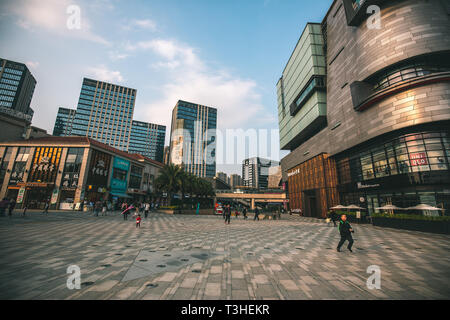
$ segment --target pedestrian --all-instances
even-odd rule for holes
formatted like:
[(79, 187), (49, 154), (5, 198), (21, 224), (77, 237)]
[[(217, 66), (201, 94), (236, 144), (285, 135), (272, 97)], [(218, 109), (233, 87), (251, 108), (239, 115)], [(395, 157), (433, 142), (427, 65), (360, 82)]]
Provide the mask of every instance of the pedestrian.
[(224, 205), (222, 213), (224, 221), (226, 218), (227, 205)]
[(140, 229), (141, 217), (139, 213), (136, 218), (136, 228), (138, 228), (139, 227)]
[(0, 214), (3, 216), (5, 216), (6, 212), (6, 208), (7, 209), (9, 205), (9, 201), (6, 197), (1, 201), (0, 202)]
[(247, 208), (244, 208), (243, 210), (243, 214), (244, 220), (247, 220), (248, 216), (247, 218)]
[(102, 209), (102, 203), (98, 200), (97, 202), (96, 200), (94, 211), (95, 216), (98, 216), (99, 213)]
[(236, 208), (235, 213), (236, 218), (240, 217), (239, 216), (239, 212)]
[(23, 217), (25, 217), (28, 205), (29, 204), (25, 203), (23, 208), (23, 212), (22, 213)]
[(109, 200), (107, 203), (107, 212), (109, 212), (113, 213), (113, 206), (111, 202)]
[(254, 220), (252, 221), (258, 220), (259, 222), (259, 211), (257, 207), (256, 206), (254, 213), (255, 211)]
[(44, 209), (43, 213), (48, 214), (49, 205), (50, 205), (48, 200), (45, 202)]
[(336, 224), (337, 217), (338, 219), (336, 212), (333, 210), (331, 213), (331, 219), (334, 225), (334, 227), (338, 226)]
[(230, 205), (227, 205), (225, 211), (225, 224), (227, 224), (227, 221), (229, 225), (230, 223), (231, 213), (231, 209)]
[(150, 209), (150, 203), (146, 202), (145, 205), (145, 212), (144, 210), (145, 218), (147, 219)]
[(123, 217), (124, 215), (124, 220), (127, 220), (128, 216), (128, 215), (133, 208), (134, 208), (132, 204), (122, 212)]
[(107, 205), (106, 201), (103, 201), (102, 206), (102, 216), (106, 216), (107, 212)]
[(341, 217), (341, 221), (339, 223), (338, 229), (340, 233), (341, 238), (337, 247), (337, 251), (340, 252), (340, 249), (346, 240), (349, 242), (347, 248), (350, 252), (354, 252), (351, 250), (354, 241), (352, 237), (351, 233), (355, 232), (354, 231), (351, 226), (347, 221), (347, 219), (346, 215), (342, 215)]
[(16, 203), (14, 199), (11, 199), (9, 203), (9, 209), (8, 213), (9, 217), (11, 217), (13, 212), (16, 205)]

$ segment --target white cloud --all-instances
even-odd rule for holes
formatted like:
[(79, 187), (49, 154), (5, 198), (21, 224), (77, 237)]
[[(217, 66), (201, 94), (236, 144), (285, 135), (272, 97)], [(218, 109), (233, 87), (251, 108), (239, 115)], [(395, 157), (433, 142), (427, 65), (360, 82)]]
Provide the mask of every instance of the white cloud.
[(124, 79), (120, 72), (121, 71), (116, 71), (110, 70), (104, 65), (94, 67), (90, 67), (86, 69), (86, 74), (91, 77), (95, 80), (98, 80), (113, 83), (120, 83), (124, 81)]
[(116, 51), (109, 51), (108, 54), (111, 60), (114, 61), (126, 59), (128, 56), (129, 58), (129, 54), (124, 53), (120, 53)]
[(31, 31), (35, 31), (40, 29), (60, 35), (70, 37), (76, 38), (103, 44), (108, 46), (110, 43), (102, 37), (92, 32), (91, 25), (87, 16), (86, 11), (82, 6), (80, 9), (80, 29), (71, 29), (67, 28), (67, 20), (71, 15), (66, 12), (67, 8), (74, 3), (69, 0), (48, 0), (44, 1), (36, 0), (11, 0), (2, 4), (2, 10), (4, 10), (6, 15), (10, 15), (16, 17), (16, 24), (21, 27)]
[(33, 69), (34, 69), (34, 70), (38, 68), (40, 63), (38, 62), (31, 61), (27, 61), (26, 63), (25, 61), (25, 64), (28, 68)]
[(200, 59), (195, 49), (187, 45), (178, 43), (174, 40), (158, 39), (126, 46), (129, 51), (150, 50), (161, 60), (150, 65), (154, 68), (165, 69), (165, 74), (168, 79), (166, 83), (162, 85), (161, 90), (162, 97), (156, 101), (141, 104), (135, 109), (136, 117), (151, 122), (163, 124), (170, 130), (171, 111), (179, 99), (218, 108), (218, 129), (235, 128), (248, 128), (249, 123), (255, 127), (276, 121), (271, 117), (265, 117), (265, 112), (257, 84), (254, 80), (242, 78), (224, 70), (217, 70), (209, 66)]

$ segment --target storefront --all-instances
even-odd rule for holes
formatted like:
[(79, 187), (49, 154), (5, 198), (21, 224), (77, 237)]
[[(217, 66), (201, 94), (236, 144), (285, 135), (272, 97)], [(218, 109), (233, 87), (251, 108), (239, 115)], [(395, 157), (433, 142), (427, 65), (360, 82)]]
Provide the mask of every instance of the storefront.
[(74, 205), (75, 194), (79, 183), (81, 166), (83, 160), (84, 152), (85, 148), (68, 148), (67, 155), (64, 167), (61, 183), (60, 193), (59, 198), (59, 209), (66, 210), (74, 210)]
[(133, 202), (136, 203), (143, 202), (145, 197), (145, 193), (141, 188), (142, 181), (144, 168), (133, 164), (131, 164), (130, 176), (129, 180), (128, 189), (128, 194), (130, 194), (133, 198)]
[(25, 193), (23, 202), (26, 204), (29, 209), (44, 209), (45, 203), (51, 201), (60, 162), (61, 159), (62, 147), (37, 147), (35, 150), (30, 172), (26, 183), (18, 183), (18, 187), (25, 187)]
[(103, 152), (93, 149), (92, 151), (90, 163), (88, 173), (87, 182), (85, 187), (84, 200), (95, 203), (97, 201), (106, 200), (107, 186), (110, 169), (111, 161), (111, 156)]
[(392, 204), (402, 208), (409, 207), (422, 203), (446, 209), (445, 214), (450, 214), (450, 173), (449, 169), (450, 147), (450, 131), (444, 127), (434, 126), (433, 130), (416, 130), (408, 132), (402, 132), (382, 137), (336, 156), (339, 181), (339, 192), (343, 205), (354, 204), (367, 208), (369, 213), (377, 212), (375, 208), (388, 204)]
[(326, 217), (329, 208), (339, 203), (337, 187), (337, 179), (335, 162), (326, 154), (321, 154), (295, 167), (288, 170), (289, 200), (291, 210), (301, 210), (302, 215), (312, 217)]
[(127, 184), (128, 172), (130, 169), (130, 161), (118, 157), (114, 157), (112, 175), (110, 187), (110, 191), (111, 199), (115, 204), (124, 201), (129, 201), (132, 197), (127, 194)]

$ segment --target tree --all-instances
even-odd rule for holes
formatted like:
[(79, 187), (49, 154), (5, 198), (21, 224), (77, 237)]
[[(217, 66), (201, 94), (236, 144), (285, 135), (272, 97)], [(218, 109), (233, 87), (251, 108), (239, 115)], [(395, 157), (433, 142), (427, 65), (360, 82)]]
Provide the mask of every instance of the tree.
[(155, 181), (155, 185), (158, 190), (162, 191), (167, 193), (168, 197), (168, 203), (170, 207), (173, 195), (174, 194), (180, 191), (184, 172), (181, 167), (173, 164), (169, 164), (164, 166), (160, 174)]

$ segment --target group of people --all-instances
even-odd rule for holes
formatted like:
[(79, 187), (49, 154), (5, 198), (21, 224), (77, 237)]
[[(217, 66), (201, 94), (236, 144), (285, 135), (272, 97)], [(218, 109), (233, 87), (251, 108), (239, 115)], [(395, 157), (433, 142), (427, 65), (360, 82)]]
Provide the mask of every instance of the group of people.
[(141, 216), (141, 212), (145, 213), (144, 214), (144, 216), (147, 220), (148, 215), (151, 210), (155, 210), (158, 209), (158, 204), (151, 203), (147, 202), (142, 202), (135, 206), (134, 204), (129, 204), (125, 202), (121, 204), (122, 214), (124, 218), (124, 220), (128, 220), (128, 216), (132, 211), (136, 211), (135, 212), (134, 216), (136, 217), (136, 228), (140, 228), (140, 225), (142, 220)]
[[(225, 222), (225, 224), (230, 224), (231, 219), (232, 209), (230, 205), (228, 204), (223, 207), (223, 218)], [(257, 208), (255, 208), (253, 221), (258, 220), (259, 222), (259, 209)], [(247, 208), (242, 209), (242, 213), (244, 220), (247, 220), (248, 219), (247, 212), (248, 214)], [(238, 218), (240, 214), (238, 210), (236, 208), (235, 213), (236, 218)]]

